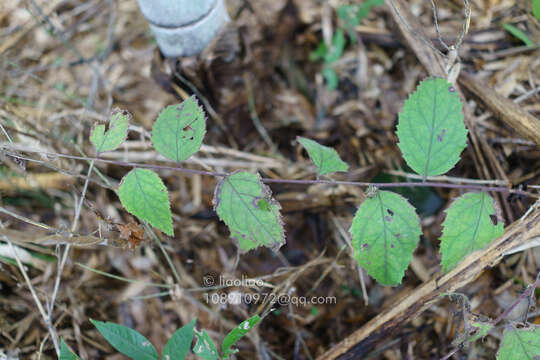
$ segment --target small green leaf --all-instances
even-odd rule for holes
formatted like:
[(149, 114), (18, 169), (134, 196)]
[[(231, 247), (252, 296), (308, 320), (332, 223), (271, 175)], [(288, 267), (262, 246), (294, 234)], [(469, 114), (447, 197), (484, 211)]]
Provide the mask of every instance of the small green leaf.
[(326, 54), (328, 50), (324, 41), (321, 41), (316, 49), (310, 53), (309, 58), (310, 61), (316, 61), (324, 59)]
[(185, 160), (200, 149), (206, 131), (205, 126), (205, 116), (195, 97), (195, 95), (183, 101), (181, 104), (169, 106), (162, 110), (152, 128), (152, 142), (155, 148), (159, 153), (167, 158), (177, 162)]
[(205, 360), (215, 360), (219, 359), (219, 355), (216, 347), (214, 343), (210, 337), (204, 329), (201, 333), (195, 332), (195, 334), (197, 341), (192, 351), (199, 357)]
[(297, 139), (307, 151), (311, 159), (316, 166), (320, 175), (322, 175), (334, 172), (346, 172), (348, 169), (348, 165), (343, 161), (341, 159), (337, 152), (331, 147), (324, 146), (312, 140), (302, 137), (297, 137)]
[(497, 360), (536, 360), (540, 359), (540, 326), (531, 326), (530, 328), (522, 329), (517, 329), (509, 324), (504, 331), (503, 338), (497, 353)]
[(279, 211), (281, 207), (277, 201), (272, 198), (270, 189), (262, 183), (259, 175), (246, 172), (235, 172), (221, 180), (215, 189), (214, 200), (214, 209), (220, 218), (229, 228), (232, 237), (241, 251), (245, 252), (263, 245), (276, 250), (284, 244), (285, 240), (284, 230)]
[(534, 44), (523, 31), (512, 25), (508, 24), (502, 24), (502, 27), (509, 33), (513, 36), (520, 40), (527, 46), (533, 46)]
[(167, 189), (157, 174), (151, 170), (145, 169), (132, 169), (122, 180), (118, 191), (118, 195), (122, 204), (126, 210), (140, 219), (149, 223), (153, 226), (161, 230), (168, 235), (173, 236), (172, 217), (170, 207), (170, 203)]
[(163, 353), (162, 360), (183, 360), (186, 356), (190, 349), (193, 338), (194, 329), (196, 318), (188, 324), (182, 327), (175, 332), (170, 338), (167, 342), (164, 348)]
[(399, 115), (399, 122), (397, 128), (397, 135), (399, 139), (399, 146), (408, 165), (416, 172), (424, 177), (444, 174), (452, 168), (459, 160), (460, 154), (466, 145), (467, 131), (463, 122), (462, 103), (451, 84), (441, 78), (431, 78), (421, 82), (414, 93), (406, 100), (402, 111)]
[(126, 110), (114, 109), (110, 118), (109, 129), (105, 132), (105, 125), (94, 124), (94, 126), (90, 136), (90, 140), (94, 147), (97, 154), (107, 151), (111, 151), (117, 149), (126, 140), (129, 123), (131, 116)]
[(481, 249), (494, 239), (502, 235), (504, 231), (503, 223), (499, 220), (495, 211), (495, 206), (494, 201), (488, 194), (483, 193), (467, 193), (456, 199), (446, 211), (446, 218), (442, 225), (443, 227), (440, 249), (442, 256), (442, 268), (444, 273), (452, 269), (467, 255), (477, 250)]
[(466, 341), (471, 343), (474, 342), (479, 339), (485, 337), (488, 333), (493, 327), (493, 326), (490, 322), (472, 321), (471, 320), (470, 324), (472, 327), (477, 329), (476, 333), (468, 339)]
[(371, 9), (375, 6), (384, 4), (384, 0), (368, 0), (363, 3), (358, 5), (343, 5), (338, 8), (337, 12), (338, 16), (343, 22), (345, 29), (349, 32), (350, 36), (352, 42), (356, 43), (356, 37), (354, 32), (354, 28), (359, 25), (364, 18), (368, 15)]
[(239, 324), (236, 328), (232, 329), (226, 336), (222, 344), (222, 357), (227, 358), (231, 355), (239, 351), (231, 347), (241, 338), (245, 335), (261, 320), (260, 316), (256, 315)]
[(540, 0), (532, 0), (531, 4), (532, 10), (533, 15), (540, 21)]
[(80, 360), (80, 359), (76, 354), (71, 351), (65, 342), (63, 338), (61, 338), (61, 343), (59, 360)]
[(151, 342), (138, 332), (128, 327), (110, 322), (103, 322), (91, 319), (92, 324), (96, 327), (103, 337), (118, 351), (134, 360), (158, 360), (158, 354)]
[(325, 63), (330, 64), (338, 60), (342, 56), (346, 41), (345, 36), (343, 30), (339, 29), (334, 33), (331, 46), (325, 54)]
[(350, 231), (352, 235), (352, 244), (354, 251), (354, 256), (358, 263), (363, 268), (382, 285), (396, 285), (401, 283), (405, 270), (411, 261), (413, 252), (417, 245), (421, 234), (419, 219), (413, 207), (408, 203), (406, 199), (393, 192), (377, 190), (374, 196), (366, 198), (358, 209), (354, 217)]
[(333, 68), (329, 66), (325, 66), (323, 69), (322, 74), (325, 80), (326, 85), (328, 89), (333, 90), (337, 89), (339, 83), (339, 79), (337, 74)]

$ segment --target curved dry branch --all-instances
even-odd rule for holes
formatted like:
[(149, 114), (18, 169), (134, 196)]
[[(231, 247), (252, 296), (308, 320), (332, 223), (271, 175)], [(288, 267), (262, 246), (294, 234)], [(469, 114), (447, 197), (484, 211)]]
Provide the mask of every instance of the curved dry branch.
[(419, 315), (440, 298), (440, 294), (456, 291), (474, 280), (484, 271), (498, 264), (507, 252), (518, 246), (522, 245), (534, 237), (540, 236), (540, 209), (537, 209), (523, 219), (516, 221), (506, 228), (504, 235), (494, 241), (487, 248), (469, 255), (452, 271), (444, 275), (439, 275), (418, 287), (404, 299), (399, 299), (384, 311), (320, 356), (317, 360), (350, 359), (357, 359), (374, 350), (375, 344), (381, 340), (389, 339), (392, 333), (403, 326), (407, 322)]

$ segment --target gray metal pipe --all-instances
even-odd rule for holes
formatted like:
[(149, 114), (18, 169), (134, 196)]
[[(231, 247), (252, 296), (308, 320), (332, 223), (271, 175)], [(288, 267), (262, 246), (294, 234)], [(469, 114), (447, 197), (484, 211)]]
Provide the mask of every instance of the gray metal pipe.
[(227, 11), (224, 0), (138, 0), (141, 11), (148, 21), (161, 52), (167, 57), (189, 56), (196, 55), (203, 51), (206, 47), (218, 33), (222, 26), (230, 20)]

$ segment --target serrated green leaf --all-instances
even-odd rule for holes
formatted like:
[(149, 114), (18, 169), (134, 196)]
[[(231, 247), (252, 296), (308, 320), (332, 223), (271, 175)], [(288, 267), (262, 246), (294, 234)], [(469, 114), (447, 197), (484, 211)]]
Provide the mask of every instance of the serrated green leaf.
[(173, 236), (172, 217), (170, 207), (170, 203), (167, 189), (157, 174), (151, 170), (145, 169), (134, 169), (123, 177), (118, 191), (118, 195), (122, 204), (126, 210), (140, 219), (149, 223), (153, 226), (161, 230), (169, 236)]
[(241, 338), (245, 335), (261, 320), (260, 316), (256, 315), (239, 324), (236, 328), (232, 329), (226, 336), (223, 341), (222, 346), (222, 357), (227, 358), (238, 351), (231, 347)]
[(259, 175), (241, 171), (223, 178), (216, 187), (214, 197), (214, 209), (220, 218), (228, 227), (232, 237), (241, 251), (245, 252), (263, 245), (276, 250), (285, 242), (284, 228), (281, 219), (279, 203), (271, 197), (271, 190), (262, 183)]
[(297, 137), (297, 141), (301, 143), (308, 153), (311, 159), (316, 166), (318, 170), (319, 175), (322, 175), (334, 172), (346, 172), (348, 169), (348, 165), (344, 162), (333, 148), (322, 145), (310, 139), (302, 137)]
[(406, 199), (395, 193), (387, 191), (377, 191), (373, 197), (365, 199), (358, 209), (354, 217), (350, 231), (352, 235), (352, 244), (354, 251), (354, 256), (358, 263), (363, 268), (382, 285), (396, 285), (401, 283), (405, 271), (411, 261), (413, 252), (417, 245), (421, 234), (419, 219), (413, 207), (408, 203)]
[(185, 160), (200, 149), (206, 131), (205, 124), (205, 115), (196, 98), (193, 96), (183, 101), (181, 104), (169, 106), (162, 110), (152, 128), (152, 142), (155, 148), (159, 153), (167, 158), (177, 162)]
[(167, 342), (165, 346), (163, 351), (162, 360), (183, 360), (186, 356), (190, 349), (193, 338), (194, 329), (196, 318), (188, 324), (182, 327), (175, 332), (170, 338)]
[(527, 46), (533, 46), (534, 44), (528, 37), (525, 32), (512, 25), (508, 24), (502, 24), (502, 27), (509, 33), (513, 36), (520, 40)]
[(454, 166), (459, 160), (460, 154), (466, 145), (467, 131), (463, 122), (462, 103), (451, 84), (441, 78), (431, 78), (421, 82), (414, 93), (406, 100), (403, 109), (399, 115), (399, 122), (397, 127), (398, 145), (408, 165), (416, 172), (424, 177), (444, 174)]
[(195, 332), (195, 334), (197, 341), (192, 351), (199, 357), (205, 360), (215, 360), (219, 359), (219, 355), (216, 347), (214, 343), (210, 337), (204, 329), (201, 333)]
[(442, 255), (442, 268), (444, 273), (452, 269), (460, 262), (462, 258), (476, 250), (480, 250), (494, 239), (502, 235), (504, 231), (504, 227), (502, 222), (498, 220), (495, 208), (494, 200), (488, 195), (483, 193), (467, 193), (456, 199), (446, 211), (446, 218), (442, 225), (443, 229), (442, 233), (440, 251)]
[(517, 329), (510, 325), (505, 330), (503, 334), (503, 339), (497, 353), (497, 360), (540, 360), (540, 326), (532, 326), (526, 329)]
[(90, 137), (90, 140), (94, 147), (97, 154), (107, 151), (111, 151), (117, 149), (126, 139), (131, 115), (126, 110), (114, 109), (111, 115), (109, 125), (109, 129), (105, 132), (105, 125), (94, 124)]
[(540, 21), (540, 0), (532, 0), (531, 4), (532, 10), (533, 15)]
[(59, 360), (80, 360), (80, 359), (76, 354), (71, 351), (65, 342), (63, 338), (61, 338), (61, 342)]
[(158, 360), (158, 354), (151, 342), (138, 332), (128, 327), (110, 322), (103, 322), (91, 319), (92, 324), (96, 327), (103, 337), (118, 351), (134, 360)]

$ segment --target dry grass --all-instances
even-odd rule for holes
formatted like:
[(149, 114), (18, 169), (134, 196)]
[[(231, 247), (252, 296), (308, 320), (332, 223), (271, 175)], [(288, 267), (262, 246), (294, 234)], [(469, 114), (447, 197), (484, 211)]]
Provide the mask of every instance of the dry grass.
[[(127, 224), (134, 220), (122, 207), (113, 189), (129, 168), (96, 162), (73, 238), (69, 236), (88, 170), (88, 162), (50, 155), (94, 156), (88, 138), (93, 122), (106, 120), (112, 107), (122, 107), (133, 113), (133, 124), (127, 144), (104, 158), (166, 165), (149, 145), (148, 134), (159, 110), (188, 96), (194, 89), (205, 98), (209, 120), (205, 146), (185, 167), (229, 171), (240, 168), (258, 171), (272, 178), (307, 179), (314, 175), (308, 159), (294, 139), (300, 134), (334, 147), (354, 170), (334, 178), (368, 182), (381, 173), (405, 170), (394, 129), (404, 99), (427, 73), (399, 35), (387, 8), (378, 6), (357, 30), (362, 43), (348, 47), (336, 67), (341, 81), (338, 91), (327, 91), (319, 74), (320, 64), (308, 61), (309, 53), (335, 26), (335, 8), (343, 1), (228, 0), (234, 26), (198, 60), (194, 59), (162, 60), (135, 0), (4, 1), (0, 6), (0, 82), (1, 166), (1, 233), (16, 245), (46, 257), (34, 258), (26, 270), (41, 302), (48, 308), (54, 290), (58, 261), (66, 242), (73, 243), (63, 273), (51, 320), (58, 334), (85, 359), (120, 359), (90, 323), (88, 319), (109, 320), (137, 329), (161, 349), (172, 332), (197, 315), (199, 328), (205, 328), (218, 343), (231, 327), (257, 312), (269, 311), (270, 304), (220, 306), (205, 301), (204, 276), (263, 279), (269, 287), (239, 290), (249, 293), (287, 293), (300, 296), (334, 296), (338, 303), (312, 306), (278, 306), (248, 338), (240, 342), (238, 359), (313, 359), (440, 271), (438, 243), (445, 208), (458, 190), (434, 189), (422, 218), (424, 234), (401, 287), (380, 287), (356, 266), (348, 247), (347, 231), (356, 208), (365, 196), (358, 187), (272, 185), (272, 191), (282, 205), (288, 240), (277, 255), (264, 248), (239, 257), (226, 228), (213, 213), (211, 202), (216, 178), (160, 171), (170, 193), (176, 237), (157, 235), (177, 272), (179, 282), (162, 251), (147, 231), (143, 245), (131, 250), (113, 223)], [(528, 33), (533, 42), (540, 43), (540, 23), (530, 14), (529, 1), (471, 1), (472, 15), (470, 29), (460, 53), (464, 70), (480, 77), (503, 96), (516, 102), (537, 119), (540, 113), (540, 49), (524, 47), (500, 28), (501, 23), (512, 23)], [(481, 148), (468, 147), (458, 165), (447, 175), (462, 178), (496, 180), (503, 184), (533, 188), (540, 178), (540, 146), (521, 136), (489, 111), (472, 93), (465, 93)], [(54, 348), (35, 302), (17, 265), (0, 257), (0, 352), (21, 359), (54, 358)], [(373, 359), (437, 359), (450, 352), (463, 327), (461, 306), (445, 299), (369, 350)], [(513, 254), (459, 291), (468, 296), (471, 312), (494, 318), (518, 297), (525, 285), (533, 282), (540, 265), (539, 247)], [(439, 10), (441, 32), (450, 43), (460, 33), (462, 18), (461, 1), (450, 1)], [(503, 328), (460, 351), (475, 359), (493, 359)], [(532, 204), (533, 200), (496, 195), (507, 225), (521, 217)], [(429, 1), (411, 1), (411, 9), (430, 36), (436, 38)], [(116, 239), (111, 246), (98, 245), (99, 232)], [(92, 272), (88, 268), (136, 281), (131, 283)], [(360, 278), (364, 278), (368, 305), (364, 303)], [(531, 312), (529, 322), (540, 323), (538, 312)], [(162, 289), (145, 283), (168, 284)]]

